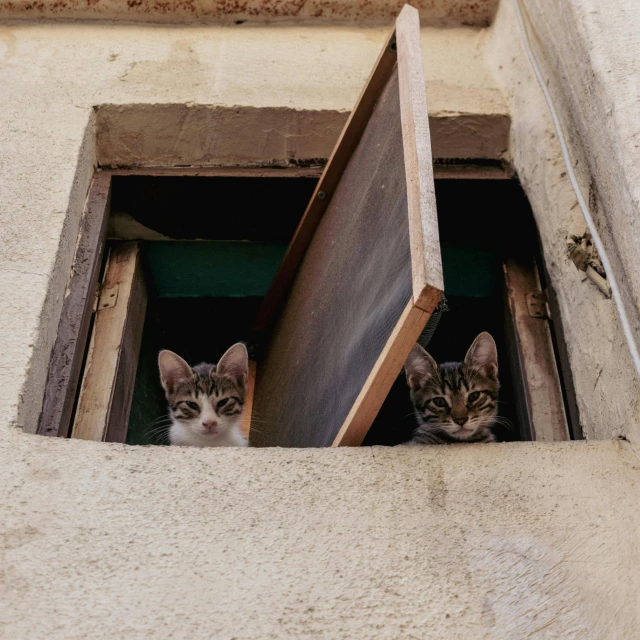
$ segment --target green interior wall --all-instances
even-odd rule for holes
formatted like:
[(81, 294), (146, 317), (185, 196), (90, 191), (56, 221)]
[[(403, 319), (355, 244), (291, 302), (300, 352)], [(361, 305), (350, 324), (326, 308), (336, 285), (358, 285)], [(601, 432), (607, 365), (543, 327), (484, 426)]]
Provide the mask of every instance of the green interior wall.
[[(206, 297), (248, 297), (265, 295), (287, 248), (287, 244), (270, 242), (204, 241), (160, 241), (145, 243), (144, 250), (157, 296), (171, 298)], [(457, 296), (486, 297), (494, 295), (501, 290), (501, 257), (498, 250), (472, 246), (460, 246), (448, 243), (442, 243), (442, 255), (446, 294)]]
[(177, 298), (204, 297), (243, 297), (264, 296), (287, 249), (287, 243), (234, 241), (160, 241), (145, 243), (144, 253), (158, 297)]

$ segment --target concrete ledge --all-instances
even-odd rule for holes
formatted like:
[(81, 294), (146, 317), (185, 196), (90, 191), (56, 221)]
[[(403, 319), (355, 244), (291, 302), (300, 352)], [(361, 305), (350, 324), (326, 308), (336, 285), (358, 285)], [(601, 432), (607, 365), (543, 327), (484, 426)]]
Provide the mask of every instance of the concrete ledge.
[[(404, 4), (404, 0), (371, 0), (364, 2), (353, 0), (243, 0), (239, 2), (228, 2), (223, 0), (116, 0), (9, 0), (0, 4), (0, 19), (50, 19), (117, 20), (174, 23), (205, 22), (262, 22), (307, 21), (353, 22), (369, 24), (391, 23)], [(486, 26), (491, 22), (498, 5), (498, 0), (414, 0), (411, 4), (419, 10), (423, 26)]]
[(0, 444), (0, 457), (12, 463), (0, 465), (0, 539), (3, 543), (0, 622), (6, 638), (37, 640), (141, 638), (345, 639), (413, 637), (427, 639), (524, 638), (637, 639), (640, 626), (637, 598), (640, 588), (640, 525), (638, 461), (627, 443), (612, 441), (595, 443), (483, 445), (338, 449), (207, 449), (124, 446), (17, 435)]
[[(222, 165), (301, 166), (322, 164), (328, 160), (349, 113), (333, 110), (307, 111), (284, 108), (229, 107), (179, 104), (134, 105), (102, 105), (96, 108), (96, 138), (98, 163), (102, 166), (199, 166)], [(510, 118), (502, 114), (437, 114), (429, 118), (434, 160), (484, 159), (502, 160), (508, 147)]]

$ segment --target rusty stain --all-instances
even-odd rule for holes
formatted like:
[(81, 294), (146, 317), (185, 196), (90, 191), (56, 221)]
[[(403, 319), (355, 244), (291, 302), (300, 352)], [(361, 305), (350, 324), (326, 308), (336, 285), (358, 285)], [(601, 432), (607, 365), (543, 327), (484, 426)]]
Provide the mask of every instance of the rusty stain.
[[(322, 19), (332, 21), (389, 23), (400, 11), (405, 0), (394, 0), (390, 2), (379, 0), (219, 0), (211, 3), (197, 0), (10, 0), (0, 6), (0, 17), (28, 17), (38, 18), (50, 16), (89, 19), (120, 19), (144, 21), (153, 20), (162, 15), (175, 22), (198, 20), (212, 22), (240, 21), (251, 18), (257, 21)], [(413, 4), (420, 12), (423, 25), (444, 26), (462, 25), (475, 26), (486, 26), (492, 21), (498, 7), (498, 0), (414, 0)]]

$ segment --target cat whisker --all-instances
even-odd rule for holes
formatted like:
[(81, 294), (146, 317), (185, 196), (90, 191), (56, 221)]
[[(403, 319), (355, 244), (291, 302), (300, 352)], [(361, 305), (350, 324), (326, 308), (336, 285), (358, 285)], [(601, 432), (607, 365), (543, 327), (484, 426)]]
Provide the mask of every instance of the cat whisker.
[(166, 422), (166, 423), (151, 425), (147, 428), (147, 431), (150, 432), (156, 429), (167, 429), (171, 426), (171, 422)]
[(170, 428), (165, 428), (167, 429), (160, 429), (152, 431), (147, 431), (147, 436), (155, 438), (155, 437), (168, 435), (169, 429)]
[(169, 423), (173, 420), (168, 415), (167, 417), (159, 418), (153, 421), (148, 424), (148, 427), (152, 427), (158, 424)]
[(169, 419), (165, 420), (167, 421), (159, 422), (154, 423), (156, 424), (151, 424), (146, 428), (150, 428), (152, 429), (158, 427), (163, 427), (168, 426), (173, 422)]
[(168, 427), (155, 429), (147, 432), (147, 435), (151, 436), (155, 436), (160, 434), (164, 435), (169, 434), (171, 426), (166, 426)]
[(266, 427), (269, 424), (265, 421), (255, 420), (251, 420), (251, 425), (257, 425)]
[(148, 424), (148, 428), (152, 428), (164, 426), (169, 425), (173, 422), (172, 418), (167, 417), (162, 420), (158, 420), (153, 423)]
[(263, 431), (257, 428), (252, 424), (250, 430), (250, 434), (255, 434), (262, 435), (263, 433)]
[(254, 425), (257, 425), (265, 427), (269, 426), (267, 421), (262, 420), (258, 419), (254, 419), (252, 416), (251, 423), (251, 424), (252, 429)]
[(252, 410), (251, 415), (251, 419), (252, 421), (257, 420), (263, 420), (263, 416), (258, 412), (254, 410)]

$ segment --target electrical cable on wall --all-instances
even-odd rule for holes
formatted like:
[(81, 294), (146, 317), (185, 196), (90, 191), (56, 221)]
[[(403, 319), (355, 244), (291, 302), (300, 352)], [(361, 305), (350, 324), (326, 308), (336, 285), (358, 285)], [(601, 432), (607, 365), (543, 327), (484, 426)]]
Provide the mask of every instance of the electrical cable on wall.
[(582, 194), (575, 175), (562, 129), (552, 98), (543, 78), (532, 50), (519, 0), (513, 0), (517, 19), (523, 39), (524, 48), (549, 108), (571, 184), (606, 273), (613, 297), (637, 374), (640, 378), (640, 355), (624, 306), (616, 279), (601, 239), (587, 204)]

